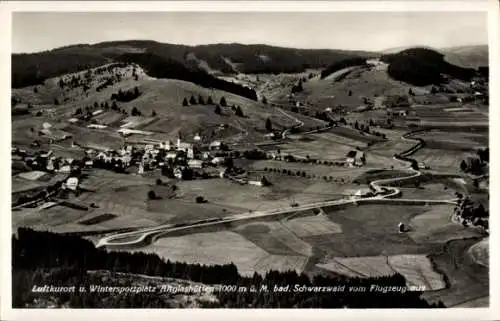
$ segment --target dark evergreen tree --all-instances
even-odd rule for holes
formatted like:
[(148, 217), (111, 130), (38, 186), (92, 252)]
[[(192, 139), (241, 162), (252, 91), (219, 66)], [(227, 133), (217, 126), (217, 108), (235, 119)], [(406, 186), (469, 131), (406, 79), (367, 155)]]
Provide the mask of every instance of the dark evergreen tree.
[(189, 104), (187, 98), (184, 98), (182, 104), (182, 106), (188, 106)]
[(268, 132), (271, 132), (273, 128), (271, 120), (268, 117), (266, 120), (265, 127)]
[(223, 97), (225, 96), (221, 97), (220, 101), (220, 105), (223, 107), (227, 107), (227, 103), (225, 97)]

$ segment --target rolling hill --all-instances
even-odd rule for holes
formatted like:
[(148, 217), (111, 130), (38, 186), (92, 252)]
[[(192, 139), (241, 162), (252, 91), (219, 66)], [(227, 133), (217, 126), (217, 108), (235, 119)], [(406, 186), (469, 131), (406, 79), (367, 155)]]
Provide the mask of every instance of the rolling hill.
[(486, 45), (479, 45), (475, 46), (465, 46), (446, 48), (439, 50), (444, 54), (444, 58), (448, 63), (459, 66), (465, 68), (472, 68), (476, 69), (480, 67), (486, 67), (489, 65), (488, 46)]
[(221, 44), (190, 46), (162, 43), (153, 41), (132, 40), (128, 41), (105, 42), (91, 45), (82, 44), (63, 47), (44, 52), (27, 54), (12, 54), (12, 87), (17, 88), (41, 83), (46, 79), (60, 75), (86, 69), (116, 60), (119, 56), (134, 54), (147, 54), (180, 64), (191, 71), (202, 71), (208, 74), (261, 73), (288, 73), (301, 72), (308, 68), (323, 68), (332, 63), (348, 58), (377, 56), (377, 54), (363, 51), (329, 50), (313, 50), (285, 48), (263, 45)]
[[(203, 86), (191, 81), (170, 78), (166, 79), (152, 77), (136, 63), (121, 63), (109, 64), (48, 79), (41, 85), (13, 89), (12, 96), (18, 102), (15, 108), (31, 106), (28, 111), (32, 116), (13, 116), (13, 135), (17, 137), (17, 142), (24, 146), (25, 142), (35, 139), (44, 122), (50, 122), (55, 128), (72, 134), (78, 142), (83, 141), (83, 145), (97, 145), (112, 148), (123, 143), (123, 138), (116, 132), (125, 122), (136, 121), (141, 124), (134, 128), (153, 133), (150, 139), (175, 139), (179, 133), (186, 137), (192, 137), (197, 133), (208, 139), (223, 139), (227, 141), (241, 141), (245, 142), (262, 141), (267, 132), (265, 128), (266, 120), (270, 118), (274, 129), (278, 130), (298, 124), (298, 118), (308, 128), (325, 125), (323, 121), (301, 115), (294, 118), (279, 110), (249, 98), (213, 87)], [(69, 119), (100, 110), (100, 114), (92, 118), (92, 122), (85, 122), (81, 126), (70, 124)], [(136, 89), (139, 95), (123, 101), (115, 97), (118, 92), (134, 92)], [(183, 101), (192, 97), (199, 102), (183, 106)], [(108, 127), (101, 129), (91, 129), (86, 126), (90, 124), (103, 125)], [(138, 111), (142, 117), (134, 117), (134, 110)], [(224, 96), (226, 106), (219, 103)], [(220, 104), (220, 112), (216, 112), (216, 104)], [(236, 107), (241, 111), (241, 115), (236, 114)], [(134, 135), (139, 139), (143, 134)], [(199, 104), (200, 97), (205, 101)], [(32, 117), (40, 112), (39, 117)], [(153, 74), (161, 71), (155, 70)], [(212, 102), (208, 103), (209, 97)]]

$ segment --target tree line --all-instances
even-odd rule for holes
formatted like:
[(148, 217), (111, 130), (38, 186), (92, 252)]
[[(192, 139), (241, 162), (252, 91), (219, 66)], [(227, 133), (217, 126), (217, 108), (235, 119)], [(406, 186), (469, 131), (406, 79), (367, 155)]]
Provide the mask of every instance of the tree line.
[(150, 76), (158, 78), (168, 78), (182, 80), (192, 82), (206, 88), (213, 88), (225, 91), (256, 101), (257, 97), (255, 90), (235, 83), (228, 82), (208, 74), (202, 70), (189, 70), (184, 64), (169, 58), (164, 58), (158, 55), (150, 53), (139, 53), (141, 54), (130, 53), (117, 57), (118, 60), (140, 65)]

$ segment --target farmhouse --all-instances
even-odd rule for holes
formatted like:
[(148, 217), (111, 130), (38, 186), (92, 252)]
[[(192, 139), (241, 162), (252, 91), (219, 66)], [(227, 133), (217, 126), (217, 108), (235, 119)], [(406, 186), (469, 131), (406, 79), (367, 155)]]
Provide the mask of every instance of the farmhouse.
[(364, 152), (360, 151), (349, 151), (346, 157), (346, 161), (351, 167), (354, 166), (362, 166), (364, 165), (366, 161), (366, 157)]
[(222, 141), (212, 141), (214, 142), (210, 143), (209, 148), (211, 150), (222, 150), (224, 147), (224, 145)]
[(167, 151), (165, 158), (168, 159), (174, 159), (174, 161), (177, 157), (178, 155), (178, 152), (176, 151), (169, 151), (168, 153)]
[(79, 180), (78, 182), (78, 178), (74, 177), (70, 177), (66, 182), (65, 187), (71, 190), (76, 190), (78, 186)]
[(216, 165), (221, 164), (225, 162), (225, 158), (223, 157), (217, 157), (213, 158), (211, 162), (212, 162), (212, 164)]
[(182, 179), (184, 174), (185, 169), (181, 167), (176, 167), (173, 172), (174, 173), (174, 177), (178, 179)]
[(87, 128), (100, 129), (108, 128), (106, 127), (108, 126), (97, 124), (91, 124), (87, 125)]
[(205, 163), (201, 160), (194, 159), (190, 159), (188, 162), (188, 166), (192, 168), (201, 168), (205, 167)]

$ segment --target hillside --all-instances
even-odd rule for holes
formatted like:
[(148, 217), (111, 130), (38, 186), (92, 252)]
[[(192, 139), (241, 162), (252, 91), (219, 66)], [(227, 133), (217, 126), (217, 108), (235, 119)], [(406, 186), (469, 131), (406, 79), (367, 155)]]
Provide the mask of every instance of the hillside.
[(439, 50), (444, 54), (445, 61), (451, 64), (459, 66), (465, 68), (472, 68), (476, 69), (480, 67), (487, 67), (489, 64), (488, 49), (488, 45), (480, 45), (476, 46), (466, 46), (447, 48)]
[[(16, 104), (13, 110), (24, 108), (30, 115), (38, 117), (17, 116), (13, 117), (12, 128), (16, 143), (24, 146), (34, 139), (44, 140), (35, 133), (41, 130), (44, 122), (52, 123), (54, 129), (72, 134), (77, 142), (87, 145), (104, 146), (110, 148), (119, 146), (125, 141), (117, 132), (120, 126), (131, 121), (137, 124), (134, 128), (153, 133), (148, 138), (159, 139), (175, 139), (179, 133), (189, 140), (198, 132), (206, 139), (223, 139), (228, 142), (239, 141), (245, 142), (262, 141), (267, 132), (265, 128), (266, 120), (270, 119), (276, 131), (297, 124), (297, 120), (277, 109), (251, 99), (219, 89), (203, 87), (193, 82), (175, 79), (160, 79), (149, 76), (138, 64), (114, 63), (53, 78), (47, 79), (43, 85), (31, 86), (12, 90), (12, 97)], [(301, 115), (297, 116), (307, 128), (325, 125), (323, 121)], [(126, 99), (117, 97), (118, 93), (137, 93)], [(90, 129), (87, 125), (102, 125), (108, 127), (101, 129)], [(69, 120), (74, 117), (81, 119), (78, 124), (71, 124)], [(133, 139), (147, 138), (140, 134), (136, 134)], [(191, 101), (186, 107), (183, 103), (184, 99)], [(94, 112), (99, 114), (83, 120)], [(223, 97), (226, 104), (220, 103)], [(219, 128), (224, 124), (225, 129)], [(190, 103), (193, 98), (196, 102)]]
[(476, 73), (475, 69), (467, 68), (463, 68), (449, 63), (444, 59), (444, 55), (434, 50), (425, 48), (410, 48), (397, 53), (384, 55), (380, 59), (389, 64), (387, 71), (392, 78), (398, 80), (417, 86), (436, 85), (443, 83), (447, 77), (455, 78), (466, 81), (470, 80)]
[(301, 72), (308, 68), (323, 68), (328, 65), (347, 58), (378, 56), (374, 53), (358, 51), (332, 50), (312, 50), (285, 48), (261, 45), (221, 44), (190, 46), (169, 44), (152, 41), (132, 41), (105, 42), (92, 45), (73, 45), (39, 53), (12, 55), (12, 87), (17, 88), (41, 83), (48, 78), (97, 66), (116, 59), (124, 54), (153, 54), (164, 59), (176, 61), (192, 71), (202, 71), (214, 74), (253, 73), (286, 73)]

